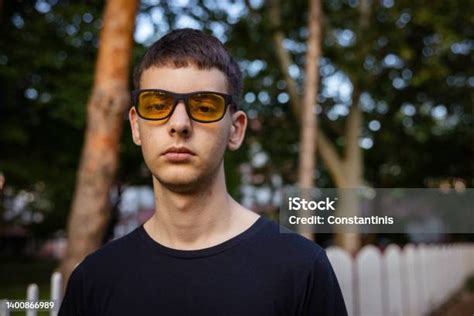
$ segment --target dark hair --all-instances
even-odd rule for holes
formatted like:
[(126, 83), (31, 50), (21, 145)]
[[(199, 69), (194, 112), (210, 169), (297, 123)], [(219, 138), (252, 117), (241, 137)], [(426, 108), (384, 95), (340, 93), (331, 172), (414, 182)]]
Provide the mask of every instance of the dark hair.
[(235, 106), (238, 106), (242, 87), (242, 74), (237, 63), (218, 39), (201, 31), (188, 28), (184, 28), (171, 31), (153, 44), (147, 51), (140, 62), (135, 69), (133, 77), (133, 81), (135, 89), (139, 89), (141, 74), (147, 69), (153, 66), (173, 66), (177, 68), (186, 67), (190, 64), (196, 66), (200, 69), (209, 69), (215, 67), (224, 73), (227, 78), (228, 93), (232, 96), (232, 100)]

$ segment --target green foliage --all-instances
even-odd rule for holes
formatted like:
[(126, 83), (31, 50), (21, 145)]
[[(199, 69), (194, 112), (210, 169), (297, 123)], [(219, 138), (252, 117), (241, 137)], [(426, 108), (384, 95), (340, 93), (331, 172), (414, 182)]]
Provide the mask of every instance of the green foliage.
[[(347, 114), (334, 115), (335, 109), (352, 106), (351, 102), (328, 92), (328, 80), (338, 75), (349, 81), (349, 85), (363, 92), (361, 103), (364, 114), (364, 124), (361, 137), (369, 139), (373, 145), (364, 150), (365, 179), (374, 187), (425, 187), (429, 179), (461, 178), (468, 187), (473, 185), (472, 171), (473, 139), (472, 127), (473, 43), (474, 31), (471, 14), (473, 6), (469, 1), (430, 4), (407, 1), (372, 1), (367, 30), (360, 29), (360, 1), (325, 1), (323, 10), (325, 15), (323, 25), (324, 36), (321, 68), (320, 103), (323, 111), (319, 116), (320, 124), (341, 154), (344, 146), (344, 136)], [(283, 173), (286, 165), (296, 160), (298, 135), (294, 117), (289, 112), (289, 102), (281, 104), (275, 96), (286, 90), (276, 87), (281, 77), (271, 37), (272, 31), (268, 26), (268, 13), (265, 5), (245, 16), (231, 31), (233, 43), (245, 43), (246, 50), (241, 50), (240, 58), (250, 60), (259, 59), (265, 61), (266, 67), (256, 75), (247, 77), (248, 87), (255, 91), (267, 90), (271, 98), (268, 106), (257, 100), (247, 107), (257, 109), (259, 119), (264, 127), (255, 135), (271, 158), (271, 169)], [(291, 56), (301, 75), (296, 78), (301, 91), (306, 37), (306, 1), (281, 2), (283, 29)], [(320, 163), (317, 182), (319, 186), (334, 186)], [(284, 178), (290, 182), (296, 168), (289, 168), (289, 176)], [(369, 123), (374, 122), (380, 127), (371, 129)], [(268, 86), (262, 85), (266, 80), (273, 83)], [(259, 19), (263, 22), (257, 25), (253, 22)]]
[(101, 8), (64, 2), (54, 5), (47, 12), (41, 13), (37, 7), (20, 2), (7, 2), (5, 6), (1, 22), (4, 33), (0, 42), (0, 58), (2, 65), (0, 69), (0, 97), (2, 106), (0, 108), (0, 169), (5, 176), (8, 189), (4, 194), (4, 199), (9, 199), (22, 190), (34, 193), (41, 197), (29, 202), (33, 211), (47, 215), (41, 225), (33, 226), (40, 235), (47, 234), (64, 226), (65, 220), (72, 195), (79, 154), (82, 142), (85, 118), (85, 107), (92, 82), (94, 62), (97, 47), (98, 19)]

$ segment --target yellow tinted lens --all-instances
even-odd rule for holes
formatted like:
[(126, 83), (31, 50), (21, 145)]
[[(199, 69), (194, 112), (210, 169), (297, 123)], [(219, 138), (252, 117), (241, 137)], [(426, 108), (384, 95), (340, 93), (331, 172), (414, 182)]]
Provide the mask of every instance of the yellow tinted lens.
[(169, 115), (173, 107), (173, 97), (170, 95), (163, 92), (155, 91), (144, 91), (139, 94), (138, 101), (138, 110), (140, 115), (145, 118), (150, 119), (162, 119)]
[(223, 97), (219, 95), (210, 93), (199, 93), (189, 98), (189, 106), (190, 112), (193, 118), (197, 120), (206, 121), (212, 121), (220, 119), (223, 115), (225, 108), (225, 101)]

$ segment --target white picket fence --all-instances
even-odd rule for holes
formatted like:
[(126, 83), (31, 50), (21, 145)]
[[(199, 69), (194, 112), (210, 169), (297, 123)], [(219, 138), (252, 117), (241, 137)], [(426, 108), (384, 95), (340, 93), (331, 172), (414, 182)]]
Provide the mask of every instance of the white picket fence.
[(374, 246), (366, 246), (353, 258), (344, 250), (337, 248), (328, 248), (326, 252), (334, 269), (343, 293), (349, 315), (362, 316), (374, 316), (387, 315), (391, 316), (408, 315), (425, 315), (443, 303), (452, 295), (463, 286), (463, 283), (470, 274), (474, 273), (474, 244), (454, 244), (452, 245), (407, 245), (402, 249), (395, 245), (389, 245), (383, 253)]
[[(359, 251), (355, 258), (351, 257), (346, 251), (336, 247), (330, 247), (326, 251), (338, 279), (346, 304), (349, 315), (360, 316), (379, 316), (383, 315), (396, 316), (407, 315), (412, 316), (425, 315), (443, 303), (454, 293), (462, 287), (465, 280), (470, 274), (474, 273), (474, 244), (432, 245), (422, 245), (416, 246), (409, 244), (402, 249), (395, 245), (389, 245), (383, 253), (374, 246), (366, 246)], [(59, 272), (54, 272), (51, 278), (51, 298), (58, 306), (62, 298), (62, 279)], [(32, 301), (38, 301), (38, 285), (30, 284), (27, 289), (26, 299)], [(0, 304), (0, 316), (10, 316), (9, 312), (4, 304)], [(37, 316), (35, 309), (26, 312), (26, 316)], [(57, 316), (58, 308), (50, 312), (50, 316)]]

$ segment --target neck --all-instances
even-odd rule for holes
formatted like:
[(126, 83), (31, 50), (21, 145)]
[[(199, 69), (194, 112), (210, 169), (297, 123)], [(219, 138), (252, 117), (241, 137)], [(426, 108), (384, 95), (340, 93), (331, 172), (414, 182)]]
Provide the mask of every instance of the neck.
[(171, 190), (162, 184), (154, 177), (153, 181), (155, 197), (155, 213), (151, 219), (145, 224), (145, 228), (151, 233), (156, 240), (168, 247), (182, 249), (195, 249), (204, 248), (210, 244), (216, 243), (215, 236), (221, 236), (229, 232), (233, 217), (236, 203), (228, 194), (226, 189), (223, 165), (221, 165), (217, 174), (212, 180), (196, 189), (185, 193)]

